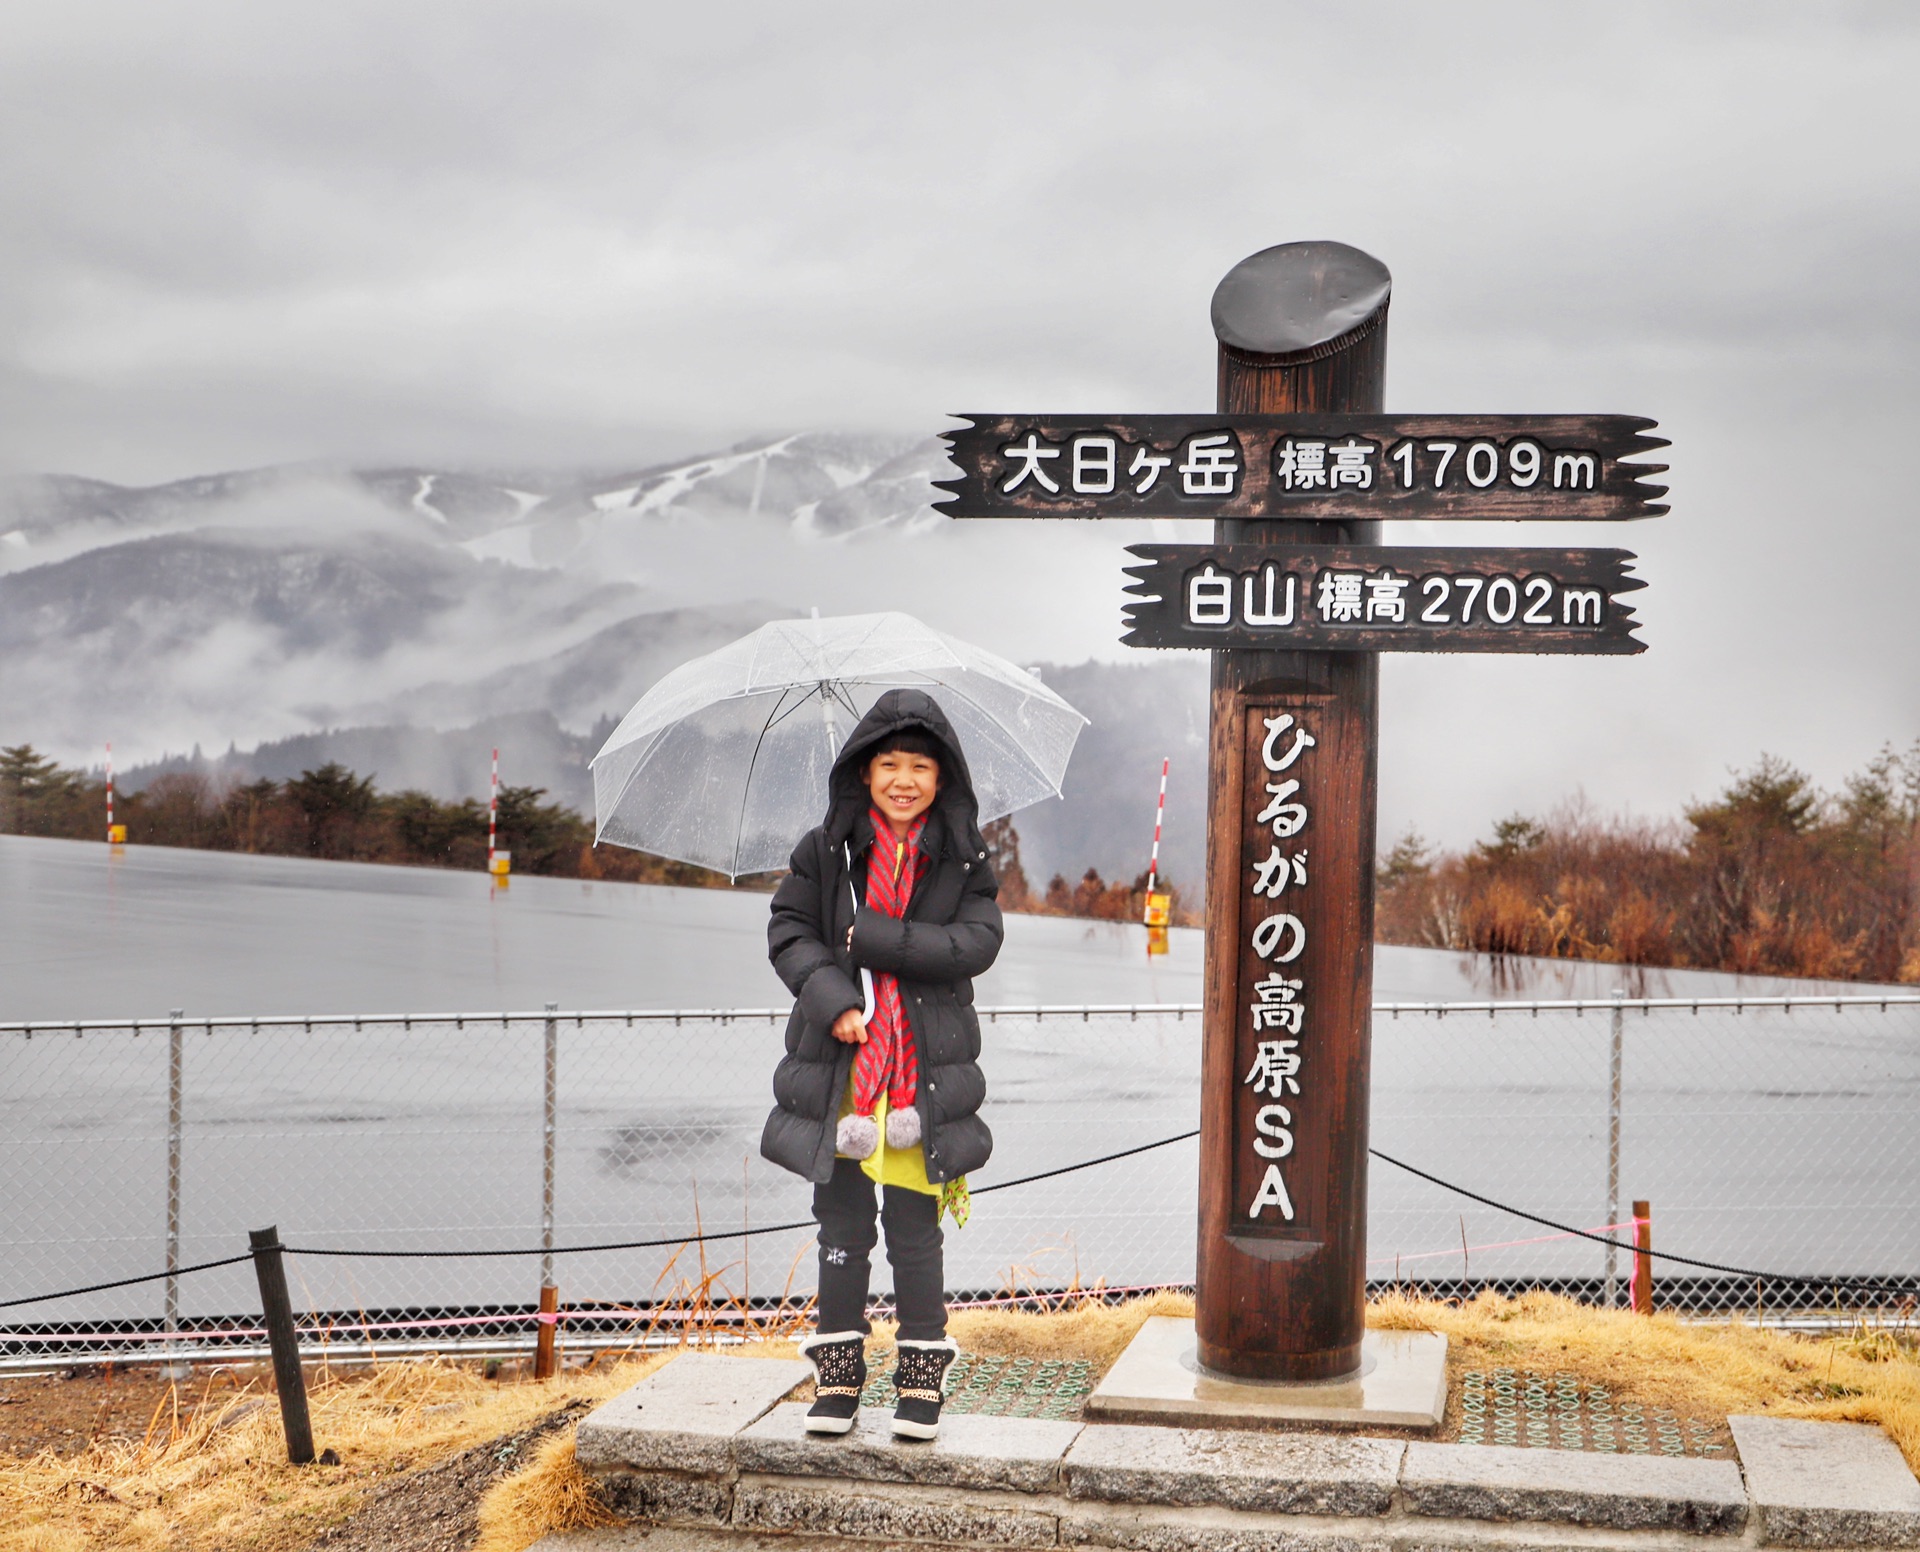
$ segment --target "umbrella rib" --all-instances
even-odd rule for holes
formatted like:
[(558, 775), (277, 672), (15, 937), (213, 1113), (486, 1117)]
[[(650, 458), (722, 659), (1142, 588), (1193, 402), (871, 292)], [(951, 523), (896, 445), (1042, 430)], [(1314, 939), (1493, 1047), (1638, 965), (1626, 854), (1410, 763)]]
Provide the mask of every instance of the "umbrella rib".
[[(606, 819), (600, 819), (596, 789), (596, 827), (594, 844), (598, 846), (608, 824), (620, 805), (637, 780), (641, 769), (652, 755), (654, 749), (664, 738), (670, 728), (662, 728), (644, 736), (649, 740), (634, 761), (608, 807)], [(623, 749), (632, 747), (626, 744)]]
[[(823, 700), (828, 698), (831, 688), (825, 680), (808, 685), (791, 684), (782, 688), (780, 701), (776, 703), (775, 714), (770, 717), (762, 736), (776, 723), (801, 710), (817, 691)], [(804, 691), (800, 699), (784, 709), (786, 694), (795, 688)]]

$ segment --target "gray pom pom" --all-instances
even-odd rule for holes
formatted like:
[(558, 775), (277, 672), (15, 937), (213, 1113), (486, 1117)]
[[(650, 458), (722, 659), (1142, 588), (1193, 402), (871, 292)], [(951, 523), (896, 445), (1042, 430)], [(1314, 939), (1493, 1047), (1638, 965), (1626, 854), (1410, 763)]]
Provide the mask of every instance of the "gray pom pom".
[(858, 1160), (865, 1160), (873, 1155), (879, 1145), (879, 1128), (874, 1118), (854, 1113), (841, 1118), (836, 1129), (836, 1147), (839, 1154)]
[(898, 1149), (907, 1149), (919, 1144), (922, 1136), (921, 1118), (916, 1105), (899, 1109), (890, 1110), (886, 1119), (886, 1133), (888, 1146)]

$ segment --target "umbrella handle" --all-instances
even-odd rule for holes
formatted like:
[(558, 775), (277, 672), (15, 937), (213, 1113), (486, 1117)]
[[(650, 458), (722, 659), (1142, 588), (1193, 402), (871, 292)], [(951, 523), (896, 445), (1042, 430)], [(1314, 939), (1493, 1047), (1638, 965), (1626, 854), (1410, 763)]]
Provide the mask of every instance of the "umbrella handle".
[[(859, 970), (865, 1000), (862, 1015), (863, 1023), (872, 1021), (876, 1003), (872, 972), (864, 967)], [(845, 860), (850, 897), (856, 914), (860, 903), (852, 882), (850, 843), (843, 843), (843, 853)]]

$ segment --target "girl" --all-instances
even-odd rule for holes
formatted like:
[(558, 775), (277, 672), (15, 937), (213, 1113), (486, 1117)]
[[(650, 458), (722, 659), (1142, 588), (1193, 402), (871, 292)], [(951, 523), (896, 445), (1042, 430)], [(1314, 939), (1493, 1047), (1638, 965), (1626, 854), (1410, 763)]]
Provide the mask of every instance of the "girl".
[(935, 700), (919, 690), (884, 693), (850, 736), (831, 769), (826, 821), (801, 839), (772, 904), (769, 944), (773, 967), (796, 998), (761, 1146), (763, 1156), (813, 1181), (819, 1248), (818, 1324), (800, 1349), (814, 1366), (817, 1396), (806, 1427), (821, 1434), (851, 1431), (866, 1377), (867, 1294), (877, 1208), (893, 1273), (899, 1323), (893, 1433), (918, 1440), (936, 1437), (945, 1375), (958, 1350), (947, 1337), (940, 1218), (946, 1208), (965, 1221), (965, 1175), (988, 1161), (993, 1139), (978, 1113), (985, 1090), (971, 980), (994, 963), (1004, 932), (970, 778), (955, 733)]

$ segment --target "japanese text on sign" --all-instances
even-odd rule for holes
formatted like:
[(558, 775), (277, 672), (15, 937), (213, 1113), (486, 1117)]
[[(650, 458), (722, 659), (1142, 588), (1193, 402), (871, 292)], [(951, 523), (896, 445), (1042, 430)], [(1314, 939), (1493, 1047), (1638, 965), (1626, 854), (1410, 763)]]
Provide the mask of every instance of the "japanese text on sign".
[(1110, 434), (1079, 434), (1063, 445), (1044, 442), (1037, 431), (1030, 431), (1023, 442), (1014, 442), (997, 449), (1008, 470), (998, 489), (1009, 497), (1031, 481), (1036, 490), (1055, 495), (1104, 496), (1116, 493), (1124, 486), (1137, 496), (1146, 496), (1158, 486), (1165, 471), (1174, 467), (1168, 482), (1188, 497), (1232, 497), (1238, 492), (1245, 465), (1238, 439), (1228, 431), (1192, 435), (1162, 451), (1145, 444), (1131, 445)]
[[(1186, 623), (1192, 626), (1229, 625), (1237, 622), (1250, 627), (1288, 627), (1311, 609), (1321, 624), (1432, 625), (1471, 625), (1479, 621), (1493, 625), (1602, 627), (1608, 599), (1599, 588), (1567, 586), (1551, 575), (1408, 574), (1384, 565), (1376, 570), (1328, 568), (1304, 574), (1269, 561), (1241, 579), (1207, 564), (1187, 580)], [(1409, 614), (1409, 589), (1413, 591), (1415, 613)]]
[(1633, 609), (1620, 598), (1645, 584), (1631, 574), (1632, 555), (1626, 551), (1299, 545), (1257, 546), (1137, 545), (1129, 549), (1149, 564), (1129, 568), (1130, 593), (1143, 601), (1126, 606), (1131, 645), (1441, 651), (1633, 653), (1642, 650)]
[(1436, 491), (1465, 488), (1478, 491), (1501, 487), (1517, 490), (1596, 491), (1602, 455), (1592, 448), (1549, 448), (1533, 438), (1517, 437), (1507, 441), (1440, 439), (1424, 441), (1406, 438), (1385, 447), (1385, 459), (1379, 459), (1383, 444), (1351, 435), (1342, 440), (1287, 436), (1273, 450), (1274, 487), (1284, 497), (1336, 492), (1344, 487), (1371, 491), (1377, 467), (1399, 492), (1424, 488)]
[(1241, 1083), (1260, 1101), (1254, 1112), (1251, 1144), (1258, 1180), (1245, 1211), (1249, 1222), (1294, 1222), (1297, 1210), (1281, 1164), (1293, 1151), (1297, 1104), (1302, 1098), (1308, 989), (1303, 978), (1286, 971), (1306, 950), (1309, 929), (1302, 910), (1309, 877), (1309, 851), (1304, 845), (1293, 845), (1307, 830), (1312, 816), (1301, 796), (1302, 772), (1318, 740), (1291, 712), (1263, 716), (1258, 765), (1248, 776), (1259, 780), (1266, 798), (1254, 821), (1272, 841), (1267, 857), (1254, 862), (1248, 883), (1254, 907), (1248, 941), (1260, 969), (1248, 992), (1254, 1055)]

